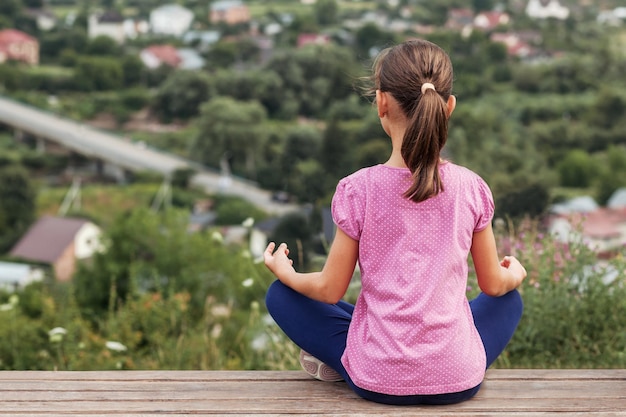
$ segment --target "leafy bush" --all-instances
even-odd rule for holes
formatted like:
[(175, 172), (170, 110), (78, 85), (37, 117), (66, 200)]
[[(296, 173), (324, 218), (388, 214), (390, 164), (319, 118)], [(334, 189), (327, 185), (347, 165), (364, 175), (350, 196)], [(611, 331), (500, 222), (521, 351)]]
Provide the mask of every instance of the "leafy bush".
[(505, 352), (496, 363), (497, 367), (568, 368), (623, 368), (626, 364), (626, 335), (623, 318), (626, 314), (626, 260), (624, 251), (610, 262), (599, 260), (596, 253), (582, 239), (574, 239), (566, 244), (544, 234), (534, 225), (525, 225), (514, 235), (500, 236), (502, 253), (511, 253), (518, 257), (528, 270), (528, 276), (520, 291), (525, 305), (524, 315), (512, 340)]
[[(266, 289), (274, 278), (263, 265), (255, 262), (243, 247), (224, 245), (218, 232), (188, 234), (177, 212), (165, 215), (139, 211), (119, 224), (112, 235), (119, 248), (107, 255), (107, 262), (98, 261), (77, 275), (75, 284), (46, 283), (33, 285), (17, 296), (0, 295), (0, 369), (57, 369), (80, 370), (125, 369), (298, 369), (298, 349), (268, 317), (263, 301)], [(622, 368), (626, 365), (626, 335), (622, 322), (626, 312), (625, 259), (624, 251), (612, 260), (600, 262), (584, 241), (575, 240), (565, 244), (541, 233), (538, 225), (530, 222), (515, 229), (495, 228), (502, 254), (512, 253), (527, 267), (529, 275), (520, 290), (526, 307), (523, 318), (510, 344), (494, 366), (502, 368)], [(130, 284), (124, 298), (119, 297), (116, 286), (106, 280), (121, 272), (126, 273)], [(80, 298), (87, 292), (104, 296), (103, 308), (94, 310), (95, 304), (84, 303)], [(352, 302), (358, 289), (358, 276), (347, 298)], [(118, 259), (120, 253), (132, 255), (129, 260)], [(477, 288), (472, 288), (467, 297), (475, 295)], [(476, 283), (473, 274), (469, 282)]]
[(258, 221), (266, 218), (266, 214), (261, 210), (248, 201), (241, 198), (222, 195), (218, 195), (215, 199), (216, 224), (221, 225), (236, 225), (241, 224), (246, 218), (252, 218)]

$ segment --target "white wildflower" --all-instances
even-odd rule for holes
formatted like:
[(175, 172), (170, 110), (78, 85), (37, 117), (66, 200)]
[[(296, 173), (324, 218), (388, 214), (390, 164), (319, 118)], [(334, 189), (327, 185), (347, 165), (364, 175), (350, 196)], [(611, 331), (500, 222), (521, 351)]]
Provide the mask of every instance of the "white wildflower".
[(223, 235), (218, 231), (214, 231), (211, 235), (211, 239), (215, 242), (219, 243), (223, 243), (224, 239)]
[(49, 336), (60, 335), (65, 335), (67, 334), (67, 330), (65, 328), (59, 327), (55, 327), (48, 332), (49, 334)]
[(230, 316), (231, 312), (231, 308), (229, 306), (222, 304), (217, 304), (219, 305), (214, 305), (211, 309), (211, 314), (215, 317), (226, 317)]
[(14, 294), (10, 296), (8, 302), (9, 300), (9, 304), (10, 304), (13, 306), (17, 306), (19, 303), (19, 299), (18, 295)]
[(67, 330), (65, 328), (59, 327), (55, 327), (48, 332), (49, 336), (49, 341), (52, 343), (58, 343), (62, 342), (63, 338), (67, 334)]
[(214, 339), (218, 339), (221, 334), (222, 330), (222, 326), (218, 323), (213, 328), (211, 332), (211, 337)]
[(269, 337), (265, 334), (260, 334), (252, 340), (251, 344), (251, 348), (256, 351), (260, 351), (264, 350), (267, 346), (269, 341)]
[(254, 282), (253, 278), (248, 278), (242, 282), (242, 285), (247, 288), (252, 286), (254, 283)]
[(105, 346), (110, 350), (118, 352), (122, 352), (127, 350), (126, 346), (119, 342), (113, 341), (106, 341)]
[(274, 320), (271, 316), (270, 314), (265, 314), (262, 319), (263, 324), (267, 326), (272, 325), (276, 325), (275, 321)]

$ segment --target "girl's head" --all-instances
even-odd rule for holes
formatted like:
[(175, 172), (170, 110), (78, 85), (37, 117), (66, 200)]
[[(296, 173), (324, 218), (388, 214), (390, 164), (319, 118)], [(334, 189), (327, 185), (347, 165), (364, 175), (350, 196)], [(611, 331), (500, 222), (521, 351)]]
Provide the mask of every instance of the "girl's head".
[(452, 94), (453, 72), (451, 61), (445, 51), (433, 43), (423, 40), (411, 40), (382, 51), (374, 63), (373, 78), (375, 89), (392, 96), (403, 113), (407, 123), (401, 148), (401, 155), (413, 175), (413, 183), (404, 195), (416, 202), (423, 201), (443, 191), (438, 169), (440, 153), (446, 142), (448, 127), (448, 118), (455, 104)]

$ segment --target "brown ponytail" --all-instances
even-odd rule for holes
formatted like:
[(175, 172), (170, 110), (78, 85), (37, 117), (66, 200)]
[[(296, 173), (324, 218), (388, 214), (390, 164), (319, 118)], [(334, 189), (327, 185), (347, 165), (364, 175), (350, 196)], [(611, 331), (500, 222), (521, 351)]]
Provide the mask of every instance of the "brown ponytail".
[[(380, 54), (374, 65), (374, 81), (376, 88), (389, 93), (396, 99), (409, 121), (402, 143), (401, 154), (413, 177), (413, 182), (404, 195), (416, 202), (421, 202), (444, 191), (438, 169), (441, 151), (447, 141), (448, 125), (448, 113), (447, 102), (452, 90), (453, 71), (449, 57), (439, 46), (424, 40), (411, 40), (386, 50)], [(422, 89), (423, 83), (430, 83), (429, 88)]]

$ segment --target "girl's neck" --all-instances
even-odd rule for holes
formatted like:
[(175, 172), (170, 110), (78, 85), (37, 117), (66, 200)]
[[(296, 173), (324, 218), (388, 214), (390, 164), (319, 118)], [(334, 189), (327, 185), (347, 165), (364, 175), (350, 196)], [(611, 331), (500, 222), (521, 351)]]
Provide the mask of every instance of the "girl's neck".
[(383, 164), (386, 166), (400, 168), (407, 168), (406, 164), (403, 159), (401, 155), (399, 150), (397, 151), (394, 149), (388, 160)]
[[(406, 164), (399, 151), (397, 152), (393, 151), (389, 158), (383, 165), (390, 167), (399, 168), (408, 168)], [(443, 164), (447, 162), (447, 161), (442, 158), (439, 158), (439, 164)]]

